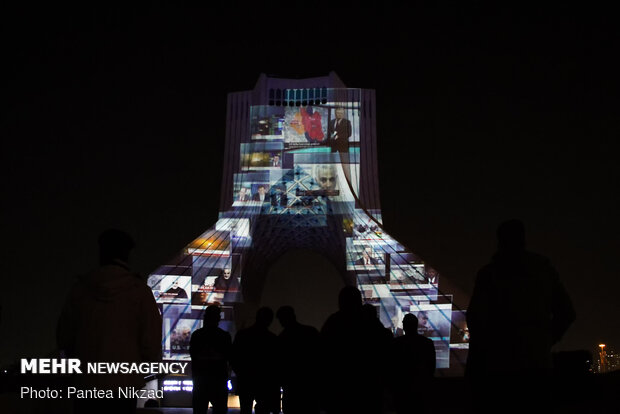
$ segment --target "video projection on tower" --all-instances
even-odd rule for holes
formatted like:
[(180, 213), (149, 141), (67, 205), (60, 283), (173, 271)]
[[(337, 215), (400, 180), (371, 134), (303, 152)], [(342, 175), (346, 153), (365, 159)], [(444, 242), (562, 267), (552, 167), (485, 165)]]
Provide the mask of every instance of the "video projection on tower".
[(419, 332), (433, 340), (436, 348), (438, 369), (464, 364), (468, 335), (463, 312), (453, 307), (452, 296), (439, 291), (440, 274), (384, 231), (382, 224), (376, 170), (376, 146), (373, 120), (374, 92), (360, 89), (314, 87), (302, 89), (281, 89), (278, 96), (270, 90), (269, 100), (252, 104), (254, 94), (247, 92), (247, 106), (235, 109), (238, 113), (229, 115), (228, 134), (239, 137), (237, 141), (231, 139), (225, 155), (226, 168), (232, 171), (230, 181), (224, 181), (222, 210), (215, 225), (186, 246), (177, 256), (149, 276), (149, 282), (164, 317), (163, 351), (165, 359), (182, 360), (189, 359), (189, 339), (193, 331), (201, 326), (203, 310), (211, 303), (221, 304), (223, 311), (221, 327), (234, 335), (237, 328), (236, 305), (247, 300), (250, 272), (261, 264), (261, 256), (269, 256), (270, 252), (264, 241), (269, 240), (273, 250), (292, 247), (317, 248), (341, 262), (347, 283), (356, 285), (362, 293), (364, 302), (375, 306), (381, 322), (396, 335), (402, 335), (402, 317), (409, 312), (416, 314), (420, 321)]

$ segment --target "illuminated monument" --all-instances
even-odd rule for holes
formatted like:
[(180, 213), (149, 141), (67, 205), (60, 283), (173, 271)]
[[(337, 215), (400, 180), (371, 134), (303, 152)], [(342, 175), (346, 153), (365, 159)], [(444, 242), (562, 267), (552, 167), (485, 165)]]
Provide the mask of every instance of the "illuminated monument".
[(261, 75), (254, 90), (228, 94), (226, 139), (219, 219), (215, 225), (189, 244), (178, 256), (151, 274), (148, 281), (161, 308), (164, 322), (163, 356), (168, 359), (188, 359), (189, 338), (192, 331), (201, 326), (203, 311), (208, 304), (219, 303), (223, 306), (224, 317), (220, 326), (234, 334), (236, 329), (252, 323), (269, 268), (286, 250), (301, 248), (312, 249), (330, 260), (339, 271), (345, 284), (358, 286), (365, 302), (376, 306), (381, 322), (398, 336), (402, 332), (402, 316), (410, 311), (420, 318), (420, 332), (434, 340), (437, 352), (437, 367), (459, 371), (464, 363), (468, 337), (462, 312), (454, 309), (451, 296), (439, 291), (439, 274), (383, 230), (378, 191), (375, 122), (375, 96), (373, 90), (350, 89), (332, 72), (328, 76), (305, 79), (278, 79)]

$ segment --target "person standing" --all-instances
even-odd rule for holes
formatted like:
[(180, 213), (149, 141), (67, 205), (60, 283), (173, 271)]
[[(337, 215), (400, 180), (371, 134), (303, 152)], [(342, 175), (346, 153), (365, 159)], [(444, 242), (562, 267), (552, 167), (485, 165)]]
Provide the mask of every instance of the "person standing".
[[(161, 360), (162, 320), (152, 292), (137, 274), (131, 272), (128, 264), (130, 251), (134, 248), (134, 241), (128, 234), (120, 230), (110, 229), (99, 235), (100, 268), (81, 278), (72, 288), (64, 306), (57, 327), (57, 344), (67, 357), (80, 359), (83, 365), (89, 362), (155, 362)], [(76, 378), (75, 384), (83, 389), (93, 388), (116, 391), (120, 387), (133, 387), (140, 389), (145, 383), (143, 374), (125, 374), (91, 375), (83, 374)], [(136, 398), (113, 398), (109, 399), (75, 399), (75, 413), (134, 413), (136, 408)]]
[[(490, 263), (483, 267), (478, 273), (466, 317), (470, 336), (466, 375), (477, 381), (487, 381), (488, 388), (499, 384), (498, 378), (518, 382), (520, 389), (527, 383), (531, 396), (545, 388), (541, 381), (546, 381), (551, 374), (552, 362), (551, 347), (559, 341), (576, 317), (572, 303), (556, 271), (547, 258), (526, 250), (524, 223), (519, 220), (511, 220), (501, 223), (497, 230), (498, 248)], [(487, 403), (487, 396), (481, 396), (479, 402)], [(511, 390), (512, 386), (506, 385), (503, 390)]]
[(436, 367), (436, 354), (434, 345), (432, 340), (418, 333), (418, 318), (409, 312), (403, 319), (402, 323), (405, 335), (394, 339), (391, 348), (391, 354), (396, 360), (392, 365), (392, 373), (394, 406), (396, 413), (425, 412), (428, 408), (425, 398), (419, 398), (415, 396), (428, 396)]
[(279, 369), (277, 357), (278, 344), (277, 336), (268, 329), (274, 319), (273, 311), (267, 307), (263, 307), (257, 310), (255, 323), (251, 326), (237, 332), (233, 344), (232, 361), (232, 367), (236, 374), (241, 414), (251, 414), (254, 401), (256, 401), (255, 414), (280, 413), (280, 394), (278, 374)]
[(277, 318), (284, 329), (278, 337), (279, 343), (281, 366), (281, 382), (283, 390), (282, 405), (284, 414), (304, 414), (319, 413), (318, 389), (319, 333), (317, 329), (311, 326), (301, 324), (297, 320), (294, 310), (291, 306), (281, 306), (276, 313)]
[(206, 308), (204, 315), (204, 325), (192, 334), (190, 342), (190, 354), (192, 362), (192, 374), (193, 382), (192, 401), (194, 414), (206, 414), (210, 402), (213, 407), (213, 414), (225, 414), (228, 409), (228, 390), (227, 385), (229, 374), (228, 364), (232, 348), (232, 342), (230, 334), (218, 327), (221, 317), (221, 308), (216, 305), (211, 305)]

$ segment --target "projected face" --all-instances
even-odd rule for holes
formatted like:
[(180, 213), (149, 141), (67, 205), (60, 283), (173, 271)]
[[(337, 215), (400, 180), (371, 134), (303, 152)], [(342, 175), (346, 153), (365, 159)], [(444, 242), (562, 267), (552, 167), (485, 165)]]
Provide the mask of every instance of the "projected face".
[(223, 272), (223, 276), (226, 280), (230, 279), (231, 275), (231, 269), (224, 269)]
[(337, 120), (343, 119), (345, 115), (345, 111), (344, 108), (337, 108), (335, 111), (335, 115)]
[(423, 312), (420, 312), (418, 315), (419, 329), (424, 328), (428, 329), (429, 327), (430, 329), (430, 323), (427, 314)]
[(335, 190), (336, 188), (337, 177), (336, 168), (334, 165), (317, 165), (315, 173), (315, 179), (321, 188), (321, 189), (326, 191), (331, 190)]

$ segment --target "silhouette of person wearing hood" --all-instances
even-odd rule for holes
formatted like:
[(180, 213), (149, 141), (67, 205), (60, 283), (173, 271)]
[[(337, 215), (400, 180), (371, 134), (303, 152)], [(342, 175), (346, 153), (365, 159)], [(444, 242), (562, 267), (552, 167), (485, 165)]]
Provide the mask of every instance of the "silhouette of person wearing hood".
[[(59, 319), (57, 329), (57, 341), (59, 349), (63, 350), (67, 357), (79, 358), (83, 366), (88, 362), (152, 362), (161, 360), (161, 317), (151, 290), (137, 275), (129, 270), (129, 254), (135, 244), (126, 232), (110, 229), (99, 235), (100, 268), (83, 277), (72, 287)], [(80, 388), (115, 389), (119, 387), (135, 387), (139, 390), (144, 384), (143, 374), (124, 374), (94, 375), (80, 374), (73, 379)], [(75, 399), (75, 413), (96, 413), (103, 412), (130, 413), (135, 411), (137, 399)]]

